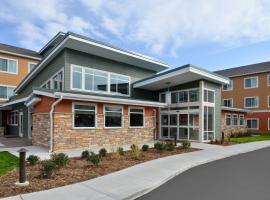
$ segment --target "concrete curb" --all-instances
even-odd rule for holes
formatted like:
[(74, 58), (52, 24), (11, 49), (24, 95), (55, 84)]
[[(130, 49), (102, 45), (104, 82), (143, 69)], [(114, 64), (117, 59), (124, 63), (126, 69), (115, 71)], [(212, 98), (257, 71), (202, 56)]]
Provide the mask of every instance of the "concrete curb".
[[(265, 148), (270, 147), (270, 141), (264, 141), (260, 142), (255, 142), (230, 146), (220, 148), (214, 148), (198, 151), (182, 154), (165, 157), (143, 163), (103, 176), (83, 182), (61, 187), (43, 191), (25, 194), (2, 199), (5, 200), (13, 200), (17, 199), (26, 200), (38, 199), (43, 200), (47, 199), (56, 200), (67, 198), (65, 193), (70, 193), (67, 199), (75, 199), (77, 200), (89, 198), (91, 195), (91, 199), (100, 199), (113, 200), (117, 199), (132, 200), (142, 196), (148, 193), (180, 174), (194, 167), (218, 160), (237, 155)], [(170, 166), (166, 164), (170, 162)], [(71, 193), (70, 190), (74, 190)], [(168, 166), (167, 168), (163, 166)]]

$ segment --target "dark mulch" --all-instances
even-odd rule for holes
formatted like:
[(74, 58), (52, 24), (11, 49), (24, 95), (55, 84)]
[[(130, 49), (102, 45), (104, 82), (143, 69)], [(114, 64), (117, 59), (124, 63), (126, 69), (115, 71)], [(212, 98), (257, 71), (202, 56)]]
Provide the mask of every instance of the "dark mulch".
[(3, 176), (0, 176), (0, 197), (5, 197), (44, 190), (62, 186), (70, 184), (84, 181), (108, 174), (140, 163), (159, 158), (172, 155), (190, 152), (198, 150), (190, 148), (186, 149), (179, 147), (172, 151), (168, 151), (158, 152), (154, 149), (150, 149), (146, 152), (142, 152), (138, 160), (134, 158), (131, 152), (125, 152), (125, 154), (121, 156), (116, 157), (111, 154), (108, 155), (102, 159), (102, 163), (98, 166), (94, 166), (90, 163), (80, 158), (71, 158), (67, 166), (60, 169), (56, 170), (55, 174), (50, 178), (44, 178), (40, 176), (40, 165), (32, 166), (27, 166), (27, 178), (30, 183), (29, 187), (19, 188), (13, 184), (18, 180), (18, 170), (11, 171), (11, 172)]

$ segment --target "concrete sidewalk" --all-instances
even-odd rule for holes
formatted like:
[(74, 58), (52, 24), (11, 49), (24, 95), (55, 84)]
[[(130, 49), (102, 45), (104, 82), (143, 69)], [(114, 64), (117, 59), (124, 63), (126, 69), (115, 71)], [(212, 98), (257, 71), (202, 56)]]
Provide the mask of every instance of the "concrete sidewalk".
[(88, 199), (95, 200), (103, 199), (105, 200), (128, 199), (134, 199), (152, 190), (179, 174), (193, 167), (209, 162), (235, 155), (261, 149), (266, 147), (270, 147), (270, 141), (263, 141), (261, 142), (256, 142), (223, 147), (210, 148), (200, 151), (199, 151), (171, 156), (147, 162), (113, 173), (87, 181), (54, 189), (21, 195), (4, 199), (15, 200), (19, 199), (28, 200), (48, 200), (46, 199), (55, 200), (65, 199), (88, 200)]

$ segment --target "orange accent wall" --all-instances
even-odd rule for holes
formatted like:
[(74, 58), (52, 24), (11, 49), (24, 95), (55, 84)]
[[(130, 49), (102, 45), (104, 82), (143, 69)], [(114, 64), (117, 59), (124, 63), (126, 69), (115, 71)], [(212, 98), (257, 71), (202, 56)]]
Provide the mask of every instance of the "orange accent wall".
[(259, 130), (248, 130), (251, 132), (270, 132), (268, 129), (268, 118), (270, 118), (270, 111), (268, 112), (260, 112), (252, 113), (248, 113), (247, 118), (247, 119), (250, 118), (258, 118), (259, 120)]

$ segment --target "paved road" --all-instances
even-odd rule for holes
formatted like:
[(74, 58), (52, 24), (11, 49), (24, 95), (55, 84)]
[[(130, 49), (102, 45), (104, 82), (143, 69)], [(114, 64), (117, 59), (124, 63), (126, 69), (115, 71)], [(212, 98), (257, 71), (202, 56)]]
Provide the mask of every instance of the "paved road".
[(259, 150), (244, 154), (228, 158), (199, 166), (189, 170), (173, 179), (160, 187), (140, 198), (137, 200), (171, 200), (169, 199), (178, 200), (270, 200), (270, 148), (264, 148), (266, 149)]

